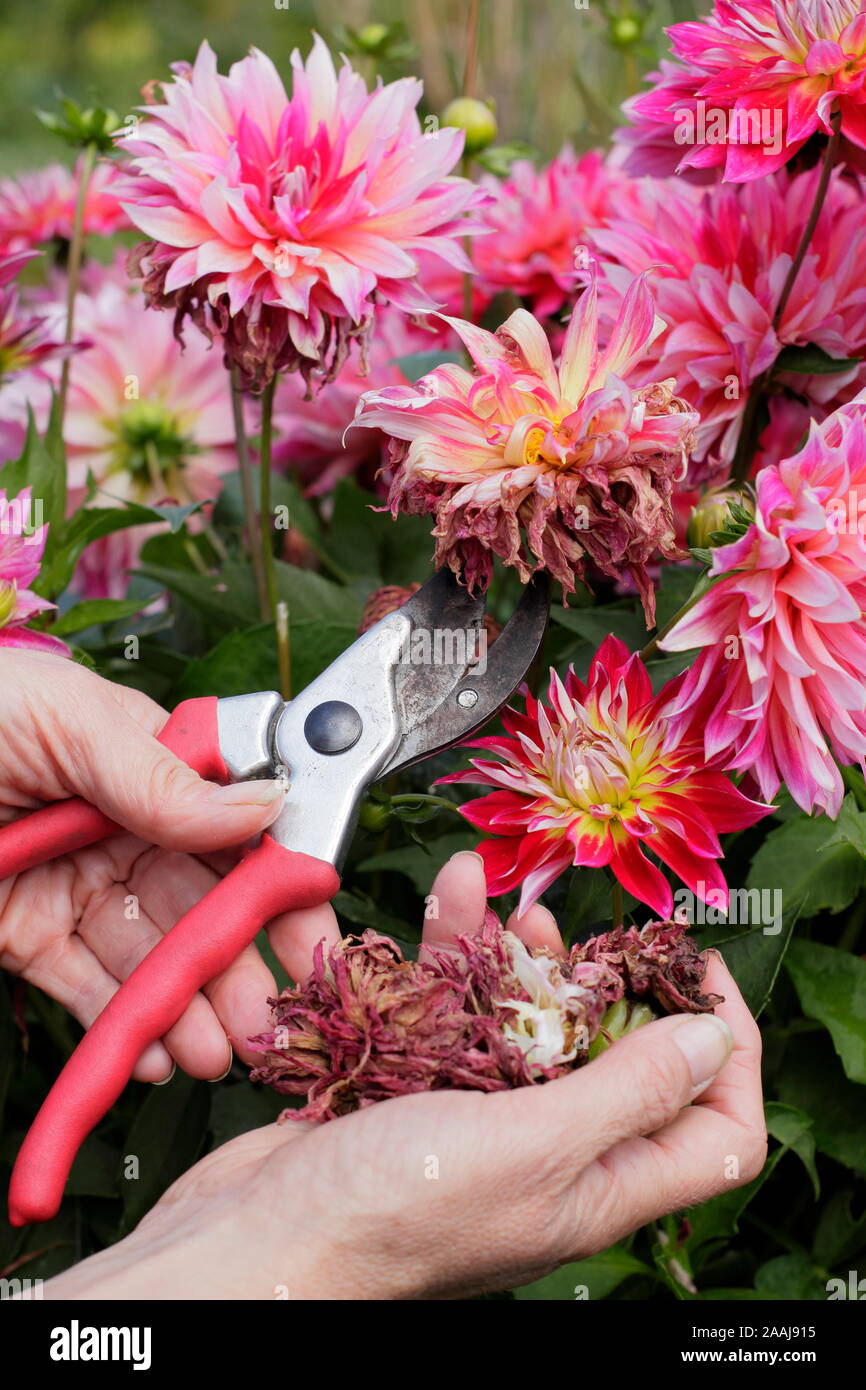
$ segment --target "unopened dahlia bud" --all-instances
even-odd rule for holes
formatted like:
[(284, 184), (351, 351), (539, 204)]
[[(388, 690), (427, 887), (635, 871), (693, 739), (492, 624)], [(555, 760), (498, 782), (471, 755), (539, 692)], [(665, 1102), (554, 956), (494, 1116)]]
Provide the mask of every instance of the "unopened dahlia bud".
[(754, 514), (754, 506), (750, 496), (735, 488), (726, 487), (708, 491), (693, 510), (687, 529), (687, 544), (693, 548), (706, 548), (722, 542), (714, 538), (724, 534), (728, 541), (735, 539), (735, 534), (741, 532)]
[(465, 134), (464, 152), (471, 155), (479, 153), (491, 145), (496, 138), (498, 131), (496, 117), (490, 106), (476, 98), (460, 97), (450, 102), (442, 113), (441, 122), (443, 126), (461, 128)]
[(639, 42), (642, 36), (643, 26), (641, 18), (634, 14), (625, 14), (613, 18), (609, 26), (608, 35), (610, 43), (617, 48), (628, 48)]
[(377, 832), (384, 830), (391, 819), (392, 813), (388, 803), (368, 796), (362, 803), (359, 811), (358, 822), (360, 827), (368, 831)]
[(377, 54), (390, 34), (390, 28), (387, 24), (373, 22), (365, 25), (357, 31), (356, 37), (359, 48), (370, 54)]

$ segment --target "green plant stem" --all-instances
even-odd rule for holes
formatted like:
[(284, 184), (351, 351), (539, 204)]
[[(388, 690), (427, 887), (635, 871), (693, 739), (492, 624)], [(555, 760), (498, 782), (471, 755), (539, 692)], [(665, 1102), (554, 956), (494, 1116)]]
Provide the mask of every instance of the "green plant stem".
[(284, 700), (291, 700), (291, 659), (289, 613), (288, 605), (284, 600), (276, 603), (276, 638), (280, 692)]
[(456, 813), (460, 810), (456, 803), (446, 798), (430, 794), (410, 793), (404, 793), (389, 798), (391, 804), (414, 803), (422, 803), (432, 805), (436, 805), (441, 808), (446, 808)]
[[(64, 338), (65, 344), (71, 344), (74, 339), (75, 308), (84, 248), (84, 223), (87, 195), (97, 156), (97, 146), (93, 143), (86, 145), (82, 158), (67, 268), (66, 324)], [(71, 357), (67, 356), (63, 361), (58, 396), (58, 423), (61, 436), (64, 422), (70, 375)]]
[(821, 171), (815, 199), (773, 317), (773, 326), (775, 330), (779, 327), (803, 262), (810, 245), (824, 205), (833, 169), (837, 158), (841, 135), (841, 111), (835, 110), (831, 116), (832, 134), (829, 138), (823, 157)]
[(660, 641), (665, 637), (706, 592), (706, 588), (702, 586), (699, 580), (695, 590), (685, 604), (680, 608), (645, 646), (640, 652), (640, 660), (645, 662), (653, 656), (658, 649)]
[(330, 575), (340, 583), (344, 585), (350, 584), (352, 577), (349, 572), (341, 568), (324, 550), (314, 547), (316, 555), (323, 569), (327, 571)]
[(232, 365), (230, 373), (230, 390), (235, 437), (247, 534), (250, 550), (260, 615), (264, 621), (268, 616), (268, 598), (261, 553), (258, 545), (259, 525), (251, 463), (243, 413), (243, 392), (237, 367)]
[(852, 766), (839, 768), (845, 788), (853, 794), (857, 803), (858, 809), (862, 811), (866, 810), (866, 785), (862, 774), (858, 768)]
[(205, 577), (209, 577), (210, 571), (198, 551), (192, 540), (188, 538), (184, 542), (184, 549), (197, 573)]
[[(778, 331), (804, 259), (811, 243), (824, 204), (832, 173), (837, 159), (841, 129), (841, 112), (835, 111), (831, 116), (833, 134), (829, 137), (824, 153), (816, 195), (773, 316), (772, 324), (774, 331)], [(754, 456), (760, 407), (773, 373), (772, 365), (751, 384), (744, 410), (740, 433), (731, 472), (731, 480), (740, 483), (748, 477)]]
[(622, 886), (617, 879), (613, 878), (611, 886), (612, 920), (612, 927), (615, 929), (624, 925), (624, 898)]
[(271, 463), (273, 420), (273, 405), (277, 378), (275, 376), (266, 387), (262, 396), (259, 512), (261, 553), (264, 573), (267, 602), (267, 616), (273, 619), (276, 613), (277, 592), (272, 539), (273, 533), (271, 495)]
[(837, 943), (837, 948), (842, 951), (849, 952), (854, 952), (866, 919), (866, 895), (862, 894), (853, 907)]

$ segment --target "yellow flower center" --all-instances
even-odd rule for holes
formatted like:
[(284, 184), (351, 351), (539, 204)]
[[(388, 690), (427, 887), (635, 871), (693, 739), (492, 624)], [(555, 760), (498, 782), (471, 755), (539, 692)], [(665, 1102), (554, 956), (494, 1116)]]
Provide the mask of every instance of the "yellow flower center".
[(0, 581), (0, 628), (5, 627), (14, 616), (17, 605), (17, 590), (14, 582)]

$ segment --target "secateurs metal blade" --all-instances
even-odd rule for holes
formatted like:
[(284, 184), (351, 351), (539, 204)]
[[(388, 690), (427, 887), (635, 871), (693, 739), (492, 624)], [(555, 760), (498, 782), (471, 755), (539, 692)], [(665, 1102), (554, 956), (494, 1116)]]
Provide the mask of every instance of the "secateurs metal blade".
[[(547, 621), (549, 585), (544, 574), (532, 579), (505, 629), (487, 652), (483, 640), (484, 600), (470, 596), (448, 571), (439, 571), (404, 605), (366, 632), (293, 700), (285, 702), (276, 691), (189, 700), (174, 710), (159, 739), (203, 776), (222, 782), (261, 777), (284, 777), (288, 789), (281, 814), (256, 846), (164, 936), (121, 986), (80, 1042), (46, 1098), (17, 1156), (9, 1193), (10, 1218), (15, 1226), (51, 1218), (59, 1207), (71, 1165), (81, 1143), (120, 1095), (144, 1049), (175, 1025), (197, 991), (229, 966), (265, 924), (281, 912), (323, 904), (334, 897), (362, 798), (372, 783), (470, 737), (495, 716), (520, 684), (540, 649)], [(90, 804), (76, 798), (48, 806), (0, 830), (0, 880), (117, 833), (121, 829)]]

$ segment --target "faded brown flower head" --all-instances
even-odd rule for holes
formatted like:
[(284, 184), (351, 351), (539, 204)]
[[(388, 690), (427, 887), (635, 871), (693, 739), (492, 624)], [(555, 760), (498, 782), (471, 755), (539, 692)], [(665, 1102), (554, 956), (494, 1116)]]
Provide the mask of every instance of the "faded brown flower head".
[(326, 954), (323, 942), (317, 946), (311, 978), (273, 1000), (274, 1028), (250, 1041), (264, 1057), (251, 1076), (284, 1094), (306, 1097), (305, 1107), (285, 1112), (285, 1118), (325, 1121), (390, 1097), (437, 1089), (501, 1090), (544, 1082), (585, 1064), (609, 1007), (618, 1001), (652, 998), (662, 1011), (709, 1011), (720, 999), (699, 993), (706, 967), (682, 922), (653, 922), (642, 928), (618, 929), (575, 947), (562, 959), (542, 948), (529, 949), (488, 911), (479, 936), (458, 938), (457, 950), (429, 950), (424, 961), (405, 960), (395, 942), (371, 930), (342, 940)]

